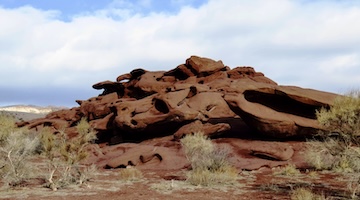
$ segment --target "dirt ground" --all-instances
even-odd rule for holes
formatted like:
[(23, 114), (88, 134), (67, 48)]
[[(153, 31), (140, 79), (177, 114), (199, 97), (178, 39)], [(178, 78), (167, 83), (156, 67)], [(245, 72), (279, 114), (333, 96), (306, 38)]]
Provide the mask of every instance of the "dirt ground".
[[(142, 171), (143, 177), (134, 181), (125, 181), (121, 179), (119, 169), (107, 170), (101, 169), (94, 174), (94, 178), (85, 185), (68, 187), (53, 191), (41, 185), (41, 180), (32, 180), (28, 183), (20, 187), (12, 189), (1, 189), (0, 194), (0, 199), (24, 199), (35, 200), (42, 199), (53, 200), (74, 199), (78, 200), (119, 199), (146, 199), (150, 200), (177, 199), (181, 200), (216, 199), (290, 199), (291, 192), (298, 187), (310, 188), (313, 192), (324, 196), (328, 199), (350, 199), (352, 192), (356, 189), (348, 186), (349, 180), (352, 176), (338, 175), (327, 172), (319, 172), (315, 173), (303, 172), (296, 174), (281, 175), (281, 169), (270, 169), (265, 168), (255, 171), (242, 171), (236, 183), (227, 185), (216, 185), (207, 187), (199, 186), (194, 186), (185, 181), (185, 171)], [(358, 195), (355, 199), (359, 198)]]

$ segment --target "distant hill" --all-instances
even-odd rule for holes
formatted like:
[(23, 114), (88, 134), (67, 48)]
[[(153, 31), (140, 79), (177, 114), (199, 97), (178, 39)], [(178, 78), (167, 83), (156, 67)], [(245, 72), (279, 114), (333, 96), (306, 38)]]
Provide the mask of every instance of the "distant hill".
[(15, 117), (18, 121), (26, 121), (38, 118), (40, 118), (44, 117), (49, 113), (57, 110), (66, 109), (66, 107), (47, 106), (45, 107), (30, 105), (11, 105), (13, 106), (8, 106), (0, 107), (0, 112), (8, 114)]

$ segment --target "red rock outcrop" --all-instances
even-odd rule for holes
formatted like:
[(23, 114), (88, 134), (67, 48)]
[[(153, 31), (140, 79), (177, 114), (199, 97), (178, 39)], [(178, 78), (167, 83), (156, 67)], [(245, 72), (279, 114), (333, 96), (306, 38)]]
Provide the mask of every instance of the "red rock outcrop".
[[(33, 129), (40, 129), (44, 126), (59, 127), (65, 128), (70, 135), (74, 134), (76, 124), (82, 117), (86, 117), (94, 129), (98, 131), (98, 142), (117, 146), (104, 146), (103, 152), (112, 151), (100, 156), (96, 162), (108, 167), (117, 167), (128, 164), (148, 166), (152, 165), (163, 166), (182, 167), (186, 165), (178, 141), (183, 135), (201, 131), (211, 137), (220, 138), (215, 141), (221, 145), (230, 146), (233, 150), (233, 159), (245, 159), (244, 154), (252, 158), (262, 159), (267, 158), (266, 163), (255, 164), (250, 161), (246, 164), (235, 164), (239, 167), (253, 169), (264, 165), (271, 166), (283, 163), (292, 158), (297, 153), (287, 144), (272, 142), (254, 143), (247, 145), (243, 139), (268, 137), (277, 138), (304, 137), (314, 135), (320, 128), (315, 118), (315, 111), (321, 107), (329, 107), (337, 95), (330, 93), (290, 86), (281, 86), (261, 73), (256, 71), (251, 67), (237, 67), (233, 69), (224, 65), (221, 61), (216, 61), (206, 58), (191, 56), (185, 63), (169, 71), (159, 71), (153, 72), (142, 69), (136, 69), (127, 74), (121, 75), (114, 81), (105, 81), (93, 85), (93, 89), (104, 90), (99, 96), (84, 100), (77, 100), (79, 106), (68, 110), (62, 110), (51, 113), (44, 118), (22, 123), (18, 126), (27, 126)], [(152, 139), (166, 137), (167, 138), (156, 145)], [(143, 142), (139, 144), (126, 144), (126, 142)], [(170, 160), (179, 158), (181, 164)]]
[(316, 134), (319, 129), (321, 129), (316, 119), (315, 111), (323, 107), (329, 107), (337, 95), (309, 89), (305, 89), (297, 87), (287, 86), (270, 85), (256, 82), (252, 80), (240, 79), (240, 80), (233, 81), (224, 97), (224, 98), (234, 112), (240, 116), (244, 120), (246, 124), (252, 127), (261, 133), (275, 137), (282, 138), (294, 136), (310, 136)]

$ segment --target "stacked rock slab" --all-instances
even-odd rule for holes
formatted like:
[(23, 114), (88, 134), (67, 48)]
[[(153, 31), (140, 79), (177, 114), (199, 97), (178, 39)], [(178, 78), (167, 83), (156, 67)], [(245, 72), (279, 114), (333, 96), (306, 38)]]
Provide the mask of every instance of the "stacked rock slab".
[(94, 129), (98, 131), (99, 141), (113, 144), (131, 141), (137, 141), (169, 135), (173, 135), (178, 139), (185, 134), (202, 131), (209, 135), (219, 135), (231, 132), (240, 136), (246, 132), (253, 134), (259, 133), (278, 138), (313, 135), (320, 128), (315, 119), (315, 111), (321, 107), (329, 107), (337, 94), (290, 86), (281, 86), (276, 83), (251, 67), (238, 67), (231, 69), (223, 64), (222, 61), (216, 61), (206, 58), (191, 56), (185, 63), (169, 71), (149, 71), (142, 69), (136, 69), (127, 74), (121, 75), (114, 81), (105, 81), (93, 85), (93, 89), (104, 90), (99, 96), (83, 101), (77, 100), (79, 106), (68, 110), (62, 110), (51, 113), (43, 119), (38, 119), (20, 124), (20, 126), (26, 125), (33, 129), (40, 129), (44, 126), (49, 126), (54, 128), (65, 127), (70, 134), (75, 131), (74, 126), (82, 117), (86, 117)]

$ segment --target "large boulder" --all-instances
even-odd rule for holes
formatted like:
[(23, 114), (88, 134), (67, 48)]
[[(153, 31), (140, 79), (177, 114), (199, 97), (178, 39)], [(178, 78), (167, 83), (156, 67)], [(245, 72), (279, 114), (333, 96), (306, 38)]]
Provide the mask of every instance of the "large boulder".
[(223, 61), (215, 61), (211, 59), (198, 57), (199, 56), (192, 56), (186, 60), (186, 65), (193, 71), (195, 71), (195, 74), (199, 76), (206, 76), (222, 70), (226, 71), (226, 68), (222, 62)]

